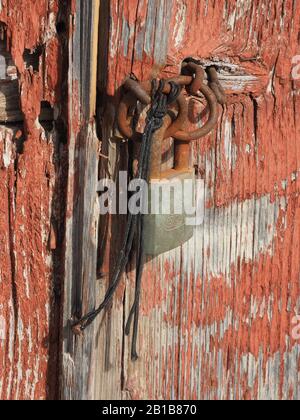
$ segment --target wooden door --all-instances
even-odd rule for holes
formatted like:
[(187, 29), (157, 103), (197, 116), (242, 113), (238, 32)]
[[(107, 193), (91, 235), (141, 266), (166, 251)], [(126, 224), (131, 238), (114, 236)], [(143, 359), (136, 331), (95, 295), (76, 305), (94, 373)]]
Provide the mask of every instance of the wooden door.
[[(136, 363), (130, 360), (130, 339), (124, 336), (124, 325), (134, 293), (134, 273), (130, 266), (115, 298), (113, 307), (95, 328), (94, 377), (94, 397), (105, 399), (299, 399), (299, 343), (295, 330), (299, 309), (299, 284), (300, 276), (299, 239), (300, 235), (299, 184), (299, 82), (295, 76), (296, 57), (299, 53), (300, 1), (263, 0), (241, 1), (163, 0), (159, 1), (113, 0), (101, 3), (100, 28), (107, 32), (108, 42), (102, 32), (99, 45), (98, 87), (99, 91), (98, 116), (103, 156), (100, 160), (101, 172), (114, 179), (118, 170), (127, 167), (127, 144), (121, 144), (115, 136), (114, 120), (118, 104), (118, 89), (131, 72), (140, 80), (178, 75), (183, 59), (191, 57), (216, 66), (227, 95), (227, 104), (220, 108), (218, 126), (211, 134), (195, 143), (193, 149), (194, 162), (199, 178), (205, 182), (205, 213), (203, 225), (197, 228), (193, 239), (182, 247), (147, 263), (144, 272), (139, 341), (140, 358)], [(99, 257), (104, 278), (97, 285), (101, 297), (108, 284), (108, 275), (113, 269), (121, 242), (122, 220), (112, 217), (108, 231), (100, 228)]]
[[(300, 224), (299, 201), (299, 83), (297, 75), (299, 44), (300, 3), (296, 1), (239, 1), (165, 0), (159, 1), (114, 0), (100, 3), (100, 20), (98, 66), (98, 134), (101, 142), (100, 175), (114, 179), (119, 169), (127, 169), (127, 143), (120, 143), (115, 130), (115, 117), (119, 101), (119, 88), (131, 72), (140, 80), (177, 75), (183, 60), (189, 56), (202, 61), (203, 65), (214, 64), (218, 69), (220, 80), (227, 93), (227, 104), (220, 108), (218, 127), (210, 134), (193, 145), (194, 166), (205, 185), (204, 223), (196, 229), (194, 238), (182, 247), (147, 263), (144, 272), (139, 341), (140, 360), (133, 363), (130, 358), (130, 340), (124, 336), (124, 325), (134, 294), (134, 270), (130, 265), (110, 311), (81, 339), (68, 338), (66, 342), (73, 349), (64, 353), (68, 397), (114, 399), (299, 399), (299, 346), (297, 324), (299, 317), (299, 243)], [(97, 271), (94, 262), (96, 252), (101, 278), (96, 285), (97, 302), (101, 300), (108, 285), (122, 239), (123, 218), (117, 217), (100, 221), (98, 240), (93, 229), (90, 241), (93, 251), (92, 273)], [(89, 303), (87, 288), (93, 296), (94, 278), (85, 278), (82, 290), (84, 311), (91, 308), (95, 302)], [(90, 221), (94, 219), (89, 206), (95, 198), (89, 194), (85, 209)], [(86, 185), (93, 189), (95, 180), (90, 178)]]
[[(299, 143), (300, 41), (300, 0), (110, 0), (37, 0), (2, 0), (0, 4), (0, 188), (2, 201), (0, 219), (0, 399), (41, 399), (58, 397), (69, 399), (299, 399), (300, 233), (299, 189), (300, 153)], [(115, 122), (122, 82), (132, 73), (140, 80), (178, 75), (183, 60), (188, 57), (200, 60), (203, 66), (215, 65), (227, 95), (227, 104), (221, 108), (217, 128), (193, 145), (194, 166), (205, 187), (204, 223), (196, 229), (193, 239), (180, 248), (147, 263), (144, 271), (140, 329), (138, 343), (140, 359), (132, 363), (130, 356), (131, 340), (124, 335), (124, 325), (133, 299), (135, 282), (134, 255), (109, 311), (79, 338), (72, 333), (72, 323), (102, 300), (118, 256), (126, 217), (99, 218), (97, 183), (102, 176), (115, 179), (119, 170), (128, 169), (128, 144), (120, 141)], [(197, 102), (192, 101), (190, 108), (191, 125), (200, 122)]]

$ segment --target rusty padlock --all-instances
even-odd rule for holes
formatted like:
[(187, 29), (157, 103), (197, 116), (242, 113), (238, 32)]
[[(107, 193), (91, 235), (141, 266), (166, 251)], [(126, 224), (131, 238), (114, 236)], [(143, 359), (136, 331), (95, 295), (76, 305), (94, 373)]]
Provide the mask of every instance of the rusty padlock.
[[(195, 217), (195, 172), (190, 160), (190, 143), (208, 134), (216, 125), (218, 118), (218, 100), (213, 90), (204, 83), (204, 71), (201, 66), (194, 63), (185, 63), (185, 73), (176, 78), (165, 80), (164, 93), (168, 94), (171, 89), (171, 82), (183, 86), (187, 86), (188, 93), (195, 94), (200, 91), (206, 99), (210, 110), (208, 121), (204, 126), (192, 132), (185, 132), (184, 127), (188, 117), (188, 107), (184, 94), (180, 94), (177, 100), (178, 112), (177, 118), (173, 120), (169, 114), (164, 119), (163, 126), (153, 135), (150, 160), (151, 164), (149, 186), (149, 213), (144, 217), (143, 245), (145, 254), (154, 257), (177, 248), (190, 240), (193, 236), (194, 227), (187, 224), (188, 217)], [(124, 86), (127, 93), (123, 98), (120, 104), (118, 116), (118, 124), (120, 132), (125, 138), (141, 141), (141, 134), (136, 133), (132, 127), (132, 110), (138, 101), (145, 105), (151, 105), (151, 82), (145, 82), (139, 83), (133, 80), (129, 79)], [(162, 171), (163, 141), (174, 137), (174, 164), (172, 169)]]

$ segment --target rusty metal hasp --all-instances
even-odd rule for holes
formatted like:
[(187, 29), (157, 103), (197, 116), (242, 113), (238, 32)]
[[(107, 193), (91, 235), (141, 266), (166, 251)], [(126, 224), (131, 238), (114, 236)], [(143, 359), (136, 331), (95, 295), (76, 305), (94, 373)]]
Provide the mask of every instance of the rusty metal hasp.
[[(216, 126), (218, 118), (218, 103), (225, 104), (225, 94), (217, 78), (217, 74), (214, 68), (208, 69), (208, 85), (204, 81), (205, 71), (196, 63), (192, 61), (183, 64), (182, 74), (175, 78), (157, 81), (138, 82), (129, 78), (124, 85), (125, 93), (120, 103), (118, 115), (118, 124), (120, 132), (124, 138), (135, 141), (140, 149), (138, 162), (136, 166), (135, 177), (160, 187), (166, 183), (175, 181), (179, 187), (188, 179), (193, 182), (195, 177), (194, 170), (190, 163), (190, 143), (206, 135)], [(133, 360), (137, 360), (137, 339), (139, 316), (139, 305), (144, 262), (147, 256), (155, 257), (160, 254), (171, 250), (181, 245), (192, 237), (193, 231), (191, 227), (186, 226), (184, 212), (175, 215), (176, 200), (174, 194), (171, 198), (170, 214), (129, 214), (124, 240), (111, 280), (110, 286), (102, 303), (98, 308), (85, 316), (72, 327), (75, 334), (81, 334), (110, 303), (128, 263), (133, 246), (134, 238), (136, 238), (136, 286), (135, 297), (124, 332), (129, 335), (133, 321), (133, 332), (131, 356)], [(209, 118), (204, 126), (192, 132), (186, 132), (185, 127), (188, 117), (188, 106), (183, 91), (184, 86), (188, 95), (197, 95), (200, 91), (206, 99), (209, 107)], [(162, 171), (162, 147), (164, 140), (174, 137), (174, 167), (166, 171)], [(137, 133), (135, 126), (138, 102), (149, 107), (144, 134)], [(150, 203), (153, 198), (151, 188)], [(172, 109), (176, 102), (177, 110)], [(189, 196), (193, 200), (194, 192)], [(160, 204), (164, 205), (162, 197)]]
[[(177, 115), (170, 112), (165, 116), (162, 127), (153, 135), (150, 155), (149, 198), (149, 212), (144, 217), (143, 245), (145, 254), (153, 257), (179, 247), (193, 237), (193, 227), (186, 224), (187, 215), (184, 209), (194, 207), (193, 200), (196, 193), (192, 192), (185, 200), (189, 199), (191, 203), (176, 203), (176, 199), (183, 200), (183, 195), (176, 196), (175, 191), (182, 192), (187, 181), (194, 181), (195, 177), (194, 170), (190, 163), (190, 143), (208, 134), (216, 126), (218, 119), (218, 103), (225, 104), (225, 94), (218, 80), (216, 68), (212, 67), (207, 69), (208, 84), (204, 83), (205, 73), (203, 68), (192, 61), (182, 64), (182, 74), (175, 78), (164, 80), (163, 93), (169, 94), (174, 83), (180, 90), (176, 100), (177, 106)], [(129, 78), (124, 84), (123, 88), (125, 93), (120, 103), (118, 115), (118, 125), (121, 136), (139, 143), (142, 135), (134, 129), (134, 116), (136, 112), (138, 102), (145, 106), (151, 105), (151, 82), (139, 82)], [(206, 98), (209, 109), (209, 116), (205, 126), (189, 133), (185, 129), (188, 119), (188, 104), (183, 91), (184, 86), (189, 97), (201, 94)], [(163, 142), (170, 137), (174, 137), (174, 167), (164, 172), (162, 168)], [(164, 197), (161, 190), (168, 191), (168, 185), (170, 193), (168, 207), (164, 212)], [(151, 209), (154, 200), (158, 200), (157, 207), (162, 211), (154, 213)]]

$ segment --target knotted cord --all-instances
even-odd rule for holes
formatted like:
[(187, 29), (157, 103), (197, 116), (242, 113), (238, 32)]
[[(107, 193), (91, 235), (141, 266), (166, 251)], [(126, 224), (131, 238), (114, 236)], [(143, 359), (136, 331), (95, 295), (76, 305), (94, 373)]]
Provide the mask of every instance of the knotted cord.
[[(137, 342), (139, 318), (139, 312), (141, 288), (145, 255), (143, 248), (144, 217), (141, 211), (138, 215), (129, 214), (122, 247), (120, 252), (120, 256), (113, 274), (111, 283), (107, 291), (104, 299), (100, 306), (83, 317), (73, 326), (73, 331), (77, 333), (82, 332), (108, 307), (120, 283), (122, 276), (126, 269), (133, 246), (134, 237), (136, 236), (137, 248), (137, 257), (136, 280), (135, 298), (128, 319), (125, 330), (126, 335), (129, 335), (133, 318), (134, 320), (131, 356), (133, 360), (137, 360)], [(162, 79), (157, 86), (157, 80), (152, 81), (152, 104), (147, 114), (146, 125), (142, 140), (142, 145), (140, 153), (138, 177), (136, 178), (149, 182), (151, 147), (154, 133), (162, 127), (164, 118), (167, 114), (169, 105), (175, 102), (179, 95), (181, 90), (177, 84), (170, 82), (171, 88), (171, 92), (167, 95), (163, 93), (165, 83)], [(140, 208), (144, 208), (142, 202)]]

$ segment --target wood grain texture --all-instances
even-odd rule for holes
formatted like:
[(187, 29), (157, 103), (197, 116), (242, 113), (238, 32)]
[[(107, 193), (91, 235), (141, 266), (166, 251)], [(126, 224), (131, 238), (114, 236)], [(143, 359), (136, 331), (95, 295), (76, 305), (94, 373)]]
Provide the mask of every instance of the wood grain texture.
[(89, 1), (77, 0), (72, 3), (70, 22), (72, 30), (69, 42), (68, 106), (69, 146), (67, 204), (65, 258), (65, 279), (63, 313), (63, 337), (61, 383), (61, 398), (65, 400), (71, 400), (92, 399), (94, 395), (94, 378), (95, 372), (93, 355), (94, 349), (94, 330), (93, 326), (88, 330), (85, 336), (76, 337), (71, 330), (72, 323), (94, 308), (96, 293), (97, 244), (98, 228), (97, 186), (99, 145), (94, 118), (95, 113), (96, 97), (97, 45), (95, 41), (98, 36), (99, 1), (95, 0)]
[[(300, 83), (292, 79), (292, 58), (299, 53), (300, 4), (298, 0), (249, 0), (245, 1), (165, 0), (159, 1), (113, 0), (103, 22), (107, 27), (110, 16), (108, 49), (104, 44), (101, 57), (107, 57), (108, 73), (101, 60), (99, 74), (99, 85), (105, 98), (99, 116), (102, 127), (103, 153), (109, 157), (109, 162), (103, 161), (102, 172), (113, 178), (119, 168), (127, 168), (126, 145), (121, 145), (114, 136), (113, 123), (117, 104), (116, 95), (124, 79), (132, 72), (140, 79), (178, 74), (182, 60), (189, 56), (218, 64), (222, 82), (228, 95), (228, 103), (221, 110), (217, 129), (193, 146), (194, 161), (205, 187), (204, 223), (195, 230), (194, 239), (181, 248), (147, 263), (143, 280), (142, 313), (139, 337), (140, 360), (133, 364), (130, 359), (130, 339), (124, 337), (124, 325), (134, 294), (134, 264), (129, 268), (115, 299), (113, 307), (96, 328), (96, 398), (107, 399), (121, 398), (128, 399), (300, 399), (299, 355), (300, 343), (292, 337), (293, 319), (300, 311), (299, 289), (300, 271), (299, 239), (300, 234), (299, 187), (300, 153), (299, 143), (300, 129), (298, 116)], [(113, 219), (101, 231), (109, 241), (105, 250), (101, 246), (102, 270), (104, 274), (112, 272), (122, 237), (122, 221)], [(108, 285), (105, 280), (99, 287), (101, 297)]]

